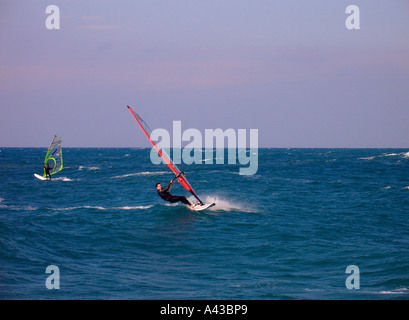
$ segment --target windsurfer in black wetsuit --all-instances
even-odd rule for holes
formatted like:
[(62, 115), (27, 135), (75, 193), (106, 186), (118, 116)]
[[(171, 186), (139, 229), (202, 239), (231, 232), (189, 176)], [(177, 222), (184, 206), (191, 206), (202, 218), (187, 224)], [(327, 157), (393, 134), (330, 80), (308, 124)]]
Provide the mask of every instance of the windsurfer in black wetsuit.
[(169, 191), (172, 186), (174, 182), (172, 179), (167, 187), (162, 189), (162, 187), (160, 183), (156, 183), (155, 187), (156, 187), (158, 195), (163, 199), (166, 201), (173, 203), (179, 202), (179, 201), (192, 207), (194, 206), (193, 204), (189, 202), (189, 201), (186, 197), (182, 196), (174, 196), (169, 193)]
[(51, 176), (50, 169), (54, 168), (52, 166), (51, 168), (49, 164), (45, 164), (44, 167), (45, 173), (45, 177), (47, 177), (48, 176), (51, 181)]

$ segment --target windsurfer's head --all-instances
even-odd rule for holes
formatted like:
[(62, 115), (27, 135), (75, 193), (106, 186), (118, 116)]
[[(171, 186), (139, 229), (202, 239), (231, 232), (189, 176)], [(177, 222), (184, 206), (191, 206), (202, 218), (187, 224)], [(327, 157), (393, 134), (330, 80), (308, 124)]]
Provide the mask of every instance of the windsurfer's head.
[(160, 190), (161, 188), (161, 184), (160, 183), (156, 183), (155, 186), (157, 190)]

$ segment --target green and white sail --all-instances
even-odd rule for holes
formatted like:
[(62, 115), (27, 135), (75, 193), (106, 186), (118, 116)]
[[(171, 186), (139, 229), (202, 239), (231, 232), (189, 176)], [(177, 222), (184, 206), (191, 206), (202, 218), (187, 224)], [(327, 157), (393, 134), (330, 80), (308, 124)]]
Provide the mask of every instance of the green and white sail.
[[(62, 147), (62, 140), (60, 136), (55, 135), (49, 147), (46, 155), (44, 164), (50, 166), (50, 174), (54, 174), (62, 170), (63, 168)], [(45, 168), (44, 171), (43, 176), (45, 177), (46, 176), (45, 172)]]

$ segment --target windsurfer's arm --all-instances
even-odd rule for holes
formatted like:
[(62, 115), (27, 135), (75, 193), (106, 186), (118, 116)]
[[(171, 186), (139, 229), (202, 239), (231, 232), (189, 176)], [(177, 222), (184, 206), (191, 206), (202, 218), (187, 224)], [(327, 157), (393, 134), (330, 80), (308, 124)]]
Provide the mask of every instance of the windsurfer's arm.
[(169, 191), (171, 188), (174, 182), (173, 181), (170, 181), (169, 185), (168, 183), (168, 186), (161, 190), (162, 192), (167, 191)]
[(167, 187), (169, 191), (170, 190), (175, 181), (173, 180), (172, 179)]

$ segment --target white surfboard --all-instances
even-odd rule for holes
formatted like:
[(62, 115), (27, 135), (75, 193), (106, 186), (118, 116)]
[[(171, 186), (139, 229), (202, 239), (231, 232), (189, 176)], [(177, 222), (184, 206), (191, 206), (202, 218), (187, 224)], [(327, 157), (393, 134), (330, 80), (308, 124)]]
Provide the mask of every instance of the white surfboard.
[(40, 180), (44, 181), (45, 180), (50, 180), (50, 178), (48, 177), (44, 177), (40, 175), (36, 174), (34, 174), (34, 178), (35, 177)]
[(201, 211), (206, 209), (215, 205), (215, 203), (209, 203), (211, 204), (206, 204), (202, 205), (198, 204), (194, 206), (193, 210), (197, 211)]

